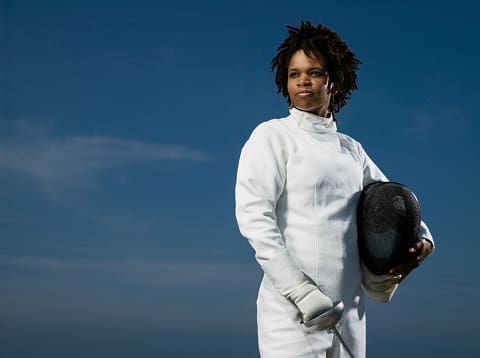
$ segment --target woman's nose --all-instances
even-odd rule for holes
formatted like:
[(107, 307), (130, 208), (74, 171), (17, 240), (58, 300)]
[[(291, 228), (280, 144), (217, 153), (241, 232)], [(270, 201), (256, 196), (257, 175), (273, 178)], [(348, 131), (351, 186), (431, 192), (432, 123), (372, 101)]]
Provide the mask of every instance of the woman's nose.
[(311, 85), (311, 81), (309, 76), (307, 75), (301, 75), (299, 79), (298, 85), (302, 86), (306, 86)]

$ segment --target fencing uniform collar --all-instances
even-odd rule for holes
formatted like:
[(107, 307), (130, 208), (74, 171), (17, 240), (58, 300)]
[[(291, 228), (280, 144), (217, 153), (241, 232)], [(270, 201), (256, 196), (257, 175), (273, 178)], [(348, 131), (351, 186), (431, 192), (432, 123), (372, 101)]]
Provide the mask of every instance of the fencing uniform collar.
[(293, 118), (299, 127), (305, 130), (313, 132), (336, 132), (337, 130), (336, 124), (333, 119), (333, 115), (329, 112), (326, 118), (309, 112), (302, 111), (294, 107), (290, 108), (290, 113)]

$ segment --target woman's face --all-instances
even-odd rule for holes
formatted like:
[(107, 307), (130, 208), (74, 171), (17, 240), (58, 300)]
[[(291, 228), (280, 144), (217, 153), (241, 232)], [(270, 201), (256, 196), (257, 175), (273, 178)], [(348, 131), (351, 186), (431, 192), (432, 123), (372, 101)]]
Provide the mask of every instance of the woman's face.
[(311, 112), (326, 117), (334, 83), (330, 83), (323, 56), (316, 57), (313, 54), (312, 57), (307, 56), (303, 50), (298, 50), (292, 57), (288, 69), (288, 79), (287, 86), (288, 94), (290, 99), (291, 105), (301, 110)]

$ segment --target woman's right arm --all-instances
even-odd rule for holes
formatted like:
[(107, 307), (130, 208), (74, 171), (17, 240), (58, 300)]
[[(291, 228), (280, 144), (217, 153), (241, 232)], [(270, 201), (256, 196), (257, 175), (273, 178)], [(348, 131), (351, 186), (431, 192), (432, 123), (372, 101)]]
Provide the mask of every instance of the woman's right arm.
[(256, 128), (242, 150), (239, 162), (235, 192), (236, 202), (236, 215), (239, 228), (242, 235), (247, 238), (250, 244), (254, 248), (256, 258), (266, 275), (280, 293), (295, 303), (301, 312), (305, 321), (332, 306), (330, 299), (321, 293), (318, 289), (302, 272), (286, 248), (284, 239), (277, 224), (276, 210), (276, 204), (284, 189), (288, 156), (286, 150), (286, 143), (282, 142), (281, 136), (264, 123)]
[(255, 129), (242, 149), (238, 167), (235, 191), (236, 216), (240, 231), (255, 250), (257, 261), (262, 267), (285, 250), (285, 243), (278, 227), (275, 210), (277, 202), (284, 189), (285, 181), (287, 156), (280, 140), (271, 129), (270, 132), (265, 124), (261, 124)]

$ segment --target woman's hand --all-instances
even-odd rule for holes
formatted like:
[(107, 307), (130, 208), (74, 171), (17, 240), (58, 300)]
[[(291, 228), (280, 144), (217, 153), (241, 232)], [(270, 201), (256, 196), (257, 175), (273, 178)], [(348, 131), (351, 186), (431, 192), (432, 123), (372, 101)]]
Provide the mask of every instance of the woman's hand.
[(391, 269), (389, 272), (390, 275), (400, 275), (401, 277), (400, 281), (404, 280), (407, 275), (424, 261), (426, 257), (432, 253), (433, 249), (432, 243), (424, 238), (416, 242), (409, 250), (409, 254), (408, 258), (404, 262), (397, 266)]
[[(331, 300), (319, 290), (317, 286), (310, 282), (305, 282), (295, 289), (292, 293), (288, 295), (288, 298), (294, 302), (301, 314), (303, 323), (306, 323), (308, 327), (308, 322), (333, 306), (333, 304)], [(317, 327), (323, 330), (329, 327)]]

